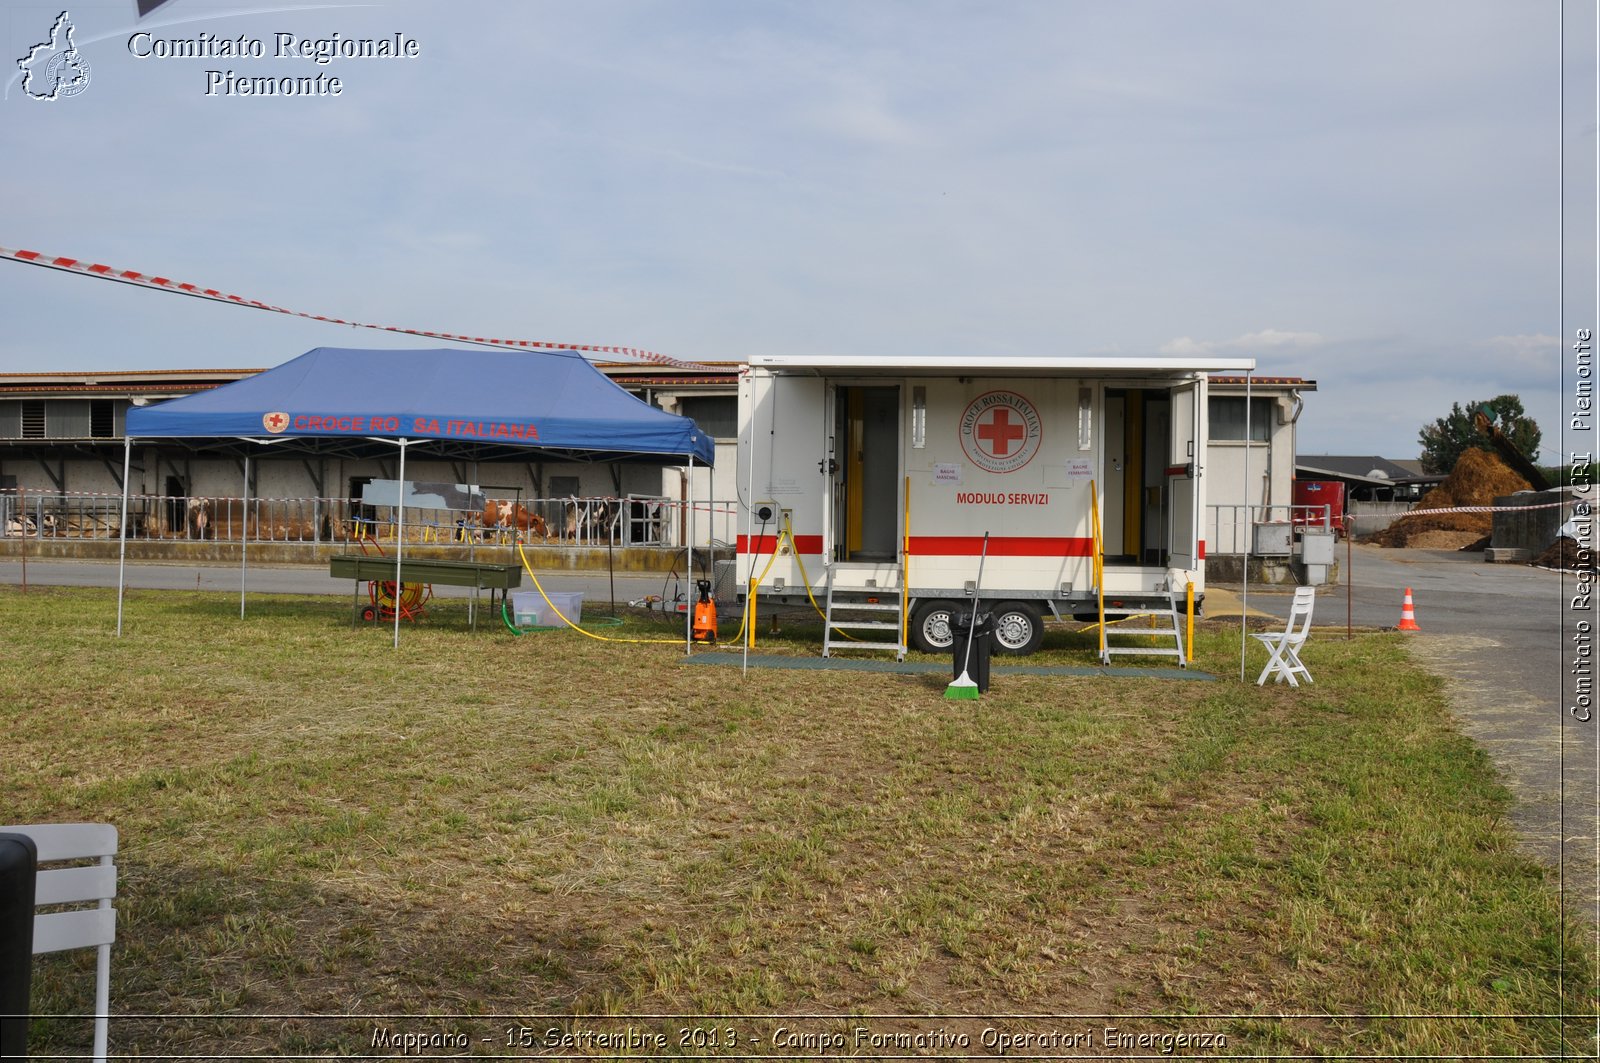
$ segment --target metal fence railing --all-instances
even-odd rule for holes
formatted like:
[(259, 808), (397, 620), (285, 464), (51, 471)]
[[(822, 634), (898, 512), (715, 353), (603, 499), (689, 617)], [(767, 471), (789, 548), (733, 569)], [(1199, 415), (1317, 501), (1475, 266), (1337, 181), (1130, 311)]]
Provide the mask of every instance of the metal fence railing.
[(1293, 534), (1297, 529), (1312, 528), (1324, 531), (1333, 531), (1330, 505), (1234, 505), (1207, 505), (1206, 549), (1207, 555), (1273, 552), (1289, 553), (1288, 548), (1279, 549), (1292, 541)]
[[(690, 533), (688, 503), (664, 497), (635, 494), (623, 498), (491, 499), (482, 511), (405, 508), (403, 530), (406, 543), (453, 544), (510, 543), (518, 536), (533, 544), (604, 546), (682, 546)], [(128, 499), (128, 539), (303, 544), (362, 540), (394, 541), (401, 528), (398, 507), (371, 505), (345, 498), (262, 498), (132, 495)], [(0, 489), (0, 528), (7, 539), (102, 540), (121, 537), (121, 495)], [(734, 511), (732, 503), (694, 503), (694, 537), (698, 546), (725, 537)]]

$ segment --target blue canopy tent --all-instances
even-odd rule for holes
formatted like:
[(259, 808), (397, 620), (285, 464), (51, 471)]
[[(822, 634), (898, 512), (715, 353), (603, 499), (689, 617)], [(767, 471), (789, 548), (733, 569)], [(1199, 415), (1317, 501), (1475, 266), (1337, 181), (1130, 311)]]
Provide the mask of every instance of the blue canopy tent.
[(123, 530), (119, 574), (118, 630), (121, 634), (129, 475), (133, 439), (181, 441), (208, 449), (243, 453), (248, 495), (248, 458), (257, 445), (357, 458), (399, 451), (401, 481), (408, 450), (450, 460), (488, 461), (530, 456), (553, 461), (647, 463), (665, 465), (714, 465), (714, 441), (691, 420), (650, 406), (621, 389), (576, 351), (510, 351), (495, 349), (409, 349), (391, 350), (318, 348), (263, 373), (212, 390), (127, 412), (123, 485)]

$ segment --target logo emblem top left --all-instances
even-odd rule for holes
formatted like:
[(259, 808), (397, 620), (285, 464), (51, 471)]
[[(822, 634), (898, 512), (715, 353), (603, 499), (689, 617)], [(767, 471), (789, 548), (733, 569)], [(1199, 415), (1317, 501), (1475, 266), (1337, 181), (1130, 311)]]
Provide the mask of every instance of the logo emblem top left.
[(63, 10), (54, 22), (48, 39), (31, 47), (26, 54), (16, 61), (23, 74), (21, 85), (23, 92), (32, 99), (49, 102), (78, 95), (88, 87), (91, 75), (90, 66), (74, 44), (75, 29), (68, 11)]

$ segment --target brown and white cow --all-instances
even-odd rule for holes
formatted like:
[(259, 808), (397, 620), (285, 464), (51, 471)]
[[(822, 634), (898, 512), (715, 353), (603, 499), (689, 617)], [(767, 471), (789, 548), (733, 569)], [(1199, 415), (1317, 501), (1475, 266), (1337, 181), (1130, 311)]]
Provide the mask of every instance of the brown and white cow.
[(611, 501), (591, 500), (572, 500), (567, 507), (565, 537), (575, 542), (599, 542), (609, 535), (616, 513)]
[(521, 532), (529, 532), (541, 538), (548, 538), (547, 526), (543, 517), (530, 511), (520, 503), (507, 500), (488, 500), (483, 513), (483, 525), (485, 529), (515, 530)]
[(187, 516), (186, 520), (187, 536), (193, 539), (208, 539), (208, 530), (211, 523), (212, 508), (210, 499), (206, 498), (190, 497), (187, 502)]

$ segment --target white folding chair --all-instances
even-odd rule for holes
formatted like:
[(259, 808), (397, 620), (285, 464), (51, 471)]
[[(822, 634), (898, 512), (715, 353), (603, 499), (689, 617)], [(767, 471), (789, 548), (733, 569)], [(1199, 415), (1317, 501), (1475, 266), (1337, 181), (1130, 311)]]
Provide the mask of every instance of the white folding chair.
[(1287, 681), (1291, 687), (1298, 687), (1297, 675), (1303, 677), (1307, 683), (1313, 682), (1312, 676), (1300, 659), (1299, 653), (1309, 634), (1316, 591), (1311, 587), (1298, 587), (1295, 592), (1289, 616), (1284, 631), (1277, 633), (1252, 635), (1270, 650), (1269, 660), (1258, 678), (1258, 685), (1264, 685), (1270, 674), (1275, 682)]
[[(116, 869), (113, 859), (119, 842), (116, 828), (111, 824), (78, 823), (0, 826), (0, 831), (28, 835), (36, 846), (39, 865), (35, 887), (35, 908), (51, 907), (49, 911), (34, 914), (32, 954), (91, 947), (98, 949), (93, 1058), (100, 1063), (107, 1057), (110, 981), (110, 948), (115, 936), (115, 910), (110, 904), (116, 893)], [(80, 864), (85, 858), (97, 861), (91, 865)], [(68, 866), (46, 867), (71, 861)]]

